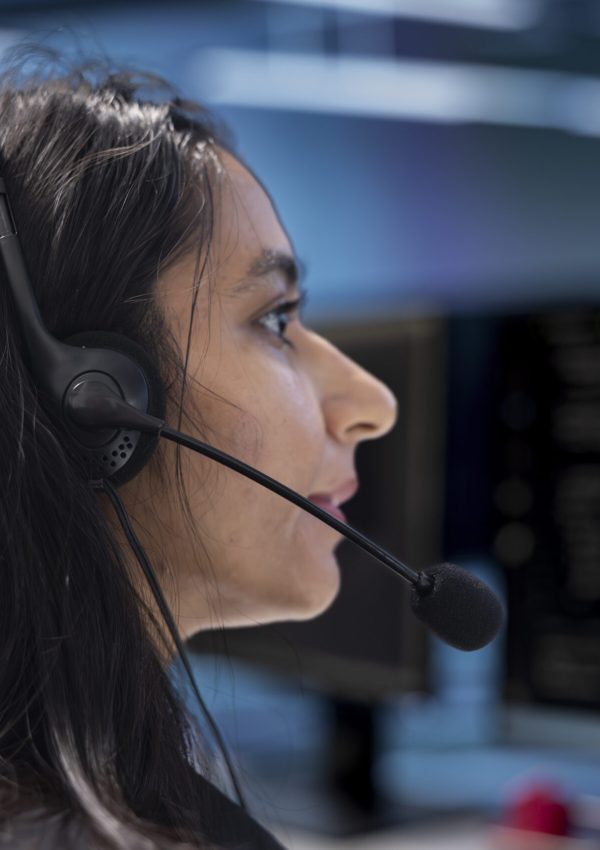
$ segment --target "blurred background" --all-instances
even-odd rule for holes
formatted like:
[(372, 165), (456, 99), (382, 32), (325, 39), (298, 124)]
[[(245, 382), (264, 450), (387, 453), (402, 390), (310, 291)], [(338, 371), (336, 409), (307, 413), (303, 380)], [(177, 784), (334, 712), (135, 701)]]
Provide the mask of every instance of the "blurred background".
[(268, 187), (306, 271), (309, 297), (304, 320), (388, 384), (400, 400), (400, 423), (386, 438), (361, 445), (356, 458), (361, 490), (345, 508), (350, 523), (417, 568), (441, 559), (455, 561), (486, 580), (507, 601), (508, 625), (486, 649), (468, 654), (441, 645), (411, 614), (402, 582), (347, 540), (338, 548), (344, 586), (332, 607), (316, 620), (202, 634), (190, 642), (198, 682), (249, 783), (257, 813), (293, 848), (475, 847), (518, 846), (495, 826), (537, 807), (568, 805), (574, 846), (597, 846), (600, 824), (600, 234), (600, 4), (595, 0), (196, 0), (190, 3), (0, 1), (0, 50), (33, 35), (69, 52), (94, 52), (166, 76), (185, 96), (202, 100), (232, 128), (238, 151)]

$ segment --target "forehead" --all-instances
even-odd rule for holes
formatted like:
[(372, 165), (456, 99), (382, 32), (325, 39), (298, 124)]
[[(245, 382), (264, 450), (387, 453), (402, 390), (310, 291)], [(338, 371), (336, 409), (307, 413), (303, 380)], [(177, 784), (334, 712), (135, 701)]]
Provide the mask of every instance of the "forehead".
[(218, 186), (215, 221), (215, 233), (213, 257), (221, 270), (233, 271), (247, 268), (250, 262), (265, 251), (291, 253), (291, 245), (270, 196), (264, 187), (245, 165), (228, 152), (220, 149), (219, 154), (223, 167), (218, 177)]
[[(157, 286), (157, 294), (161, 297), (164, 311), (180, 324), (180, 332), (185, 333), (191, 310), (197, 295), (204, 306), (197, 313), (203, 315), (211, 309), (210, 297), (213, 293), (237, 300), (234, 289), (248, 277), (248, 271), (263, 255), (292, 254), (290, 242), (268, 194), (257, 178), (238, 160), (226, 151), (219, 149), (219, 157), (222, 167), (214, 177), (214, 230), (208, 253), (208, 265), (204, 265), (196, 250), (191, 250), (173, 266), (163, 272)], [(203, 274), (196, 294), (197, 272)]]

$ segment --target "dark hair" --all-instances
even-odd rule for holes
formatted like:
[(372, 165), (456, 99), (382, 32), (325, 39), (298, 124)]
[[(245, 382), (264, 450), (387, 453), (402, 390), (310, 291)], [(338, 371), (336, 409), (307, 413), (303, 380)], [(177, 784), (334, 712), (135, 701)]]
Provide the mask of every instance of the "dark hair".
[[(99, 846), (124, 850), (215, 845), (207, 824), (211, 801), (207, 784), (189, 762), (191, 723), (183, 698), (170, 679), (147, 624), (163, 636), (163, 627), (141, 597), (96, 493), (87, 484), (62, 425), (45, 410), (26, 364), (22, 335), (4, 272), (0, 267), (0, 390), (2, 394), (0, 528), (0, 803), (2, 820), (39, 805), (84, 825)], [(126, 335), (143, 347), (159, 367), (167, 392), (169, 421), (180, 429), (190, 413), (184, 406), (187, 361), (170, 332), (153, 292), (158, 276), (189, 251), (197, 250), (197, 283), (201, 277), (213, 233), (218, 147), (230, 148), (230, 138), (201, 105), (180, 99), (166, 81), (152, 74), (113, 68), (103, 59), (52, 71), (52, 63), (63, 63), (63, 57), (39, 46), (14, 52), (0, 79), (0, 141), (1, 165), (40, 312), (49, 331), (61, 340), (79, 331), (104, 330)], [(166, 487), (171, 476), (160, 443), (147, 468)], [(183, 484), (178, 445), (176, 475), (184, 516), (192, 520)], [(194, 427), (202, 431), (201, 411), (194, 411)], [(144, 87), (160, 96), (142, 100)], [(25, 70), (37, 55), (38, 66)]]

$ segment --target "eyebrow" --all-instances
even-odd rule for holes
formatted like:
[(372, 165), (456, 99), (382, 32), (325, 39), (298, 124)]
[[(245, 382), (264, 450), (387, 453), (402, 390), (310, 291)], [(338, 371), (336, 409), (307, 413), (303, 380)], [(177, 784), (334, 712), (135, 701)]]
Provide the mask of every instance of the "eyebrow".
[(273, 272), (281, 272), (286, 282), (286, 290), (291, 292), (304, 278), (306, 269), (305, 265), (299, 258), (284, 252), (265, 249), (259, 256), (253, 259), (247, 269), (244, 277), (229, 290), (229, 294), (236, 296), (254, 291), (268, 285), (267, 276)]

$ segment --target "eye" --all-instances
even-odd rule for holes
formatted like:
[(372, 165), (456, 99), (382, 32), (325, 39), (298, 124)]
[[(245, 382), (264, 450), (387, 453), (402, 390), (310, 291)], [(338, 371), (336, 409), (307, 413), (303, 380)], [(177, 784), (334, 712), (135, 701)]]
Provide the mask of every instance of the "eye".
[(294, 300), (281, 303), (258, 319), (256, 322), (269, 332), (274, 333), (282, 343), (292, 348), (296, 346), (286, 337), (284, 333), (290, 321), (296, 314), (300, 314), (308, 299), (308, 294), (306, 290), (302, 288), (300, 297)]

